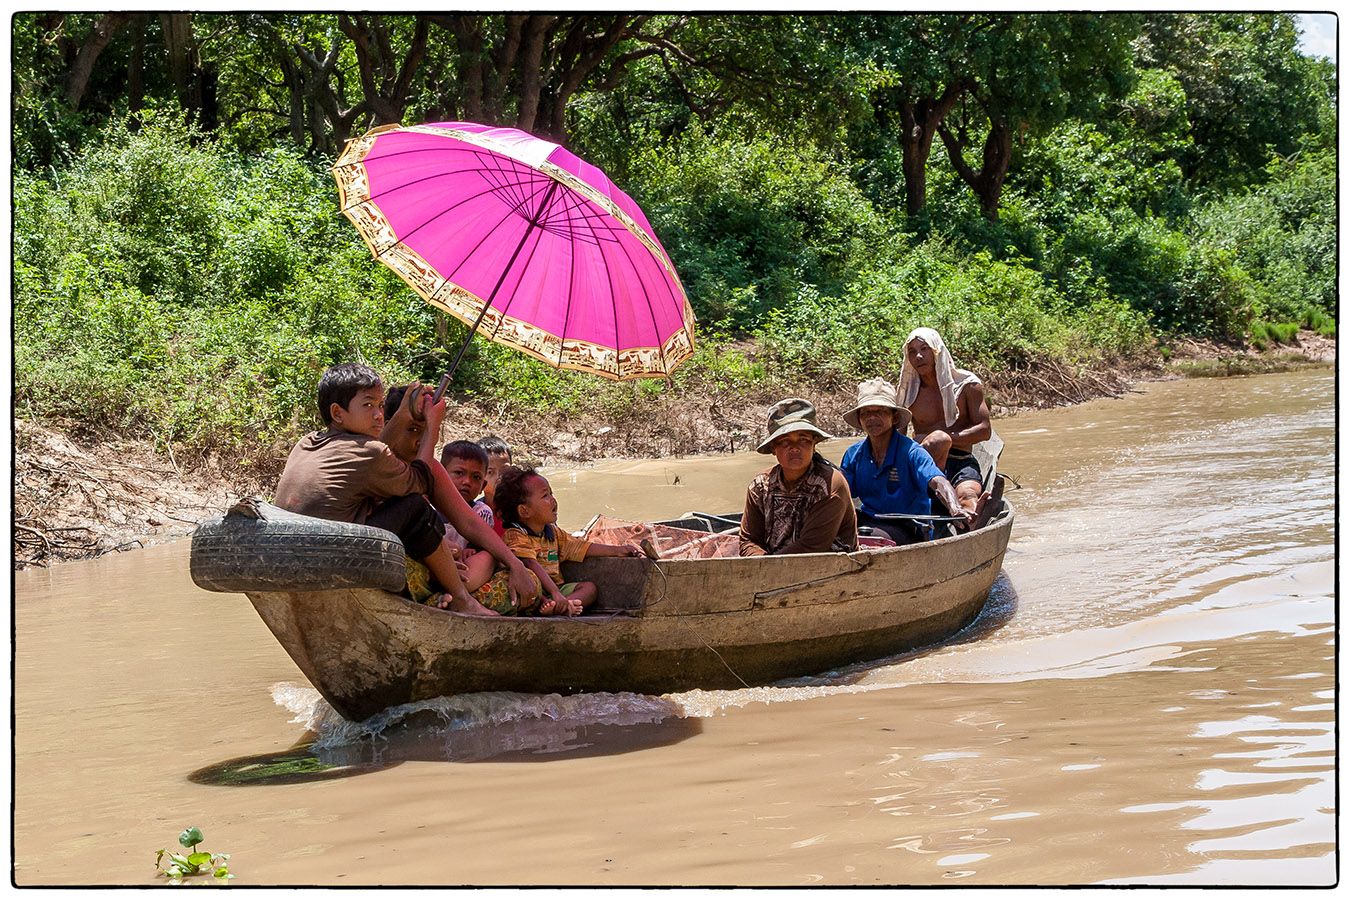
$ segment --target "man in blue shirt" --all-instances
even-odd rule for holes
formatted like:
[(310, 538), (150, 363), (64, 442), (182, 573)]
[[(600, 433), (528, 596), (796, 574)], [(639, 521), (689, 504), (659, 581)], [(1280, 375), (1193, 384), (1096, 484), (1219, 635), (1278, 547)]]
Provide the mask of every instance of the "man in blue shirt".
[(960, 517), (967, 526), (975, 515), (961, 506), (954, 489), (927, 451), (905, 435), (912, 414), (898, 403), (895, 387), (883, 379), (877, 378), (859, 384), (856, 406), (842, 416), (850, 425), (865, 432), (867, 437), (846, 450), (840, 466), (853, 497), (861, 501), (858, 524), (882, 531), (900, 545), (927, 539), (927, 528), (911, 521), (881, 520), (876, 515), (894, 514), (927, 516), (932, 514), (928, 490), (932, 489), (954, 517)]

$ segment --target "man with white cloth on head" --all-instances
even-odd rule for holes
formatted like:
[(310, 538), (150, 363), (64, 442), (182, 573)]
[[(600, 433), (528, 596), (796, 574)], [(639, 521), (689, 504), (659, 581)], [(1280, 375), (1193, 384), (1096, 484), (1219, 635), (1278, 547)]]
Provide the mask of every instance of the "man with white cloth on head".
[(983, 477), (976, 459), (971, 452), (973, 445), (989, 438), (993, 432), (981, 380), (971, 372), (957, 368), (942, 338), (934, 329), (921, 327), (913, 330), (907, 339), (898, 392), (900, 403), (912, 413), (915, 439), (927, 450), (953, 487), (962, 506), (978, 516), (990, 496), (983, 489)]

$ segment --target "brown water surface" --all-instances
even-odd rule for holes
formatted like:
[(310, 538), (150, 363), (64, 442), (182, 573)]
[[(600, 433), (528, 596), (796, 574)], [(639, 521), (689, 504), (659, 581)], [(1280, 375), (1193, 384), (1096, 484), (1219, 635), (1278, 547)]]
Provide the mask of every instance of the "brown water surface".
[[(359, 726), (335, 718), (241, 596), (203, 593), (188, 580), (186, 542), (16, 574), (14, 688), (14, 879), (19, 885), (152, 883), (154, 854), (190, 823), (203, 828), (206, 849), (229, 851), (236, 884), (656, 884), (689, 885), (1040, 884), (1331, 884), (1335, 879), (1334, 376), (1324, 372), (1161, 383), (1135, 395), (998, 421), (1018, 515), (1002, 576), (981, 619), (952, 641), (903, 656), (766, 688), (663, 696), (470, 694), (389, 712)], [(769, 458), (750, 455), (607, 463), (579, 471), (548, 471), (569, 528), (600, 512), (645, 519), (738, 509), (746, 482)], [(825, 445), (837, 461), (848, 441)]]

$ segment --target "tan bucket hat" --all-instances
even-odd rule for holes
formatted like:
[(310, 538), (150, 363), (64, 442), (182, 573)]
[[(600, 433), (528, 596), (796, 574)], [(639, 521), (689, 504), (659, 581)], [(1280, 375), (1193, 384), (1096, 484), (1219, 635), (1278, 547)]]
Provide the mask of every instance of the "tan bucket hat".
[(896, 388), (883, 378), (875, 378), (860, 383), (857, 390), (857, 398), (855, 406), (843, 414), (842, 418), (854, 429), (862, 430), (859, 413), (862, 408), (872, 406), (888, 407), (896, 411), (898, 420), (895, 427), (903, 433), (908, 427), (913, 418), (910, 411), (898, 403)]
[(834, 437), (822, 431), (816, 424), (816, 412), (814, 406), (807, 400), (800, 398), (788, 398), (777, 403), (768, 411), (767, 436), (756, 449), (761, 454), (771, 453), (770, 445), (780, 436), (797, 431), (811, 431), (821, 439), (830, 439)]

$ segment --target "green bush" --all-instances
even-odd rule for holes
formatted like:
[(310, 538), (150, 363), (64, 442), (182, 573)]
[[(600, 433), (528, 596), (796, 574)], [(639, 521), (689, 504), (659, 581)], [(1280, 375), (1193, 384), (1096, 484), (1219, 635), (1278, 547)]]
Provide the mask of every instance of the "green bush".
[(432, 311), (389, 270), (375, 263), (359, 237), (338, 213), (331, 177), (290, 154), (277, 151), (252, 160), (238, 157), (170, 122), (156, 122), (134, 134), (118, 126), (49, 181), (20, 173), (15, 180), (15, 385), (18, 408), (30, 415), (63, 417), (116, 428), (129, 434), (244, 455), (283, 446), (318, 421), (312, 402), (318, 379), (325, 367), (344, 360), (365, 359), (393, 382), (429, 376), (438, 357)]
[(1302, 324), (1322, 335), (1332, 337), (1336, 336), (1336, 320), (1321, 310), (1314, 308), (1306, 312)]
[(771, 311), (789, 303), (804, 284), (832, 294), (850, 281), (888, 242), (884, 223), (861, 193), (823, 154), (807, 145), (710, 136), (691, 128), (673, 146), (648, 149), (633, 162), (633, 193), (674, 260), (700, 321), (739, 330), (751, 328)]
[(1337, 306), (1336, 285), (1337, 230), (1334, 206), (1330, 201), (1336, 193), (1335, 153), (1331, 151), (1310, 151), (1290, 159), (1275, 158), (1268, 168), (1272, 180), (1256, 189), (1216, 199), (1195, 213), (1195, 227), (1199, 240), (1232, 253), (1234, 261), (1249, 273), (1259, 314), (1267, 319), (1286, 321), (1302, 320), (1315, 310), (1333, 314)]
[(839, 299), (805, 290), (792, 305), (773, 313), (758, 335), (770, 363), (837, 386), (868, 377), (898, 378), (906, 335), (920, 325), (937, 328), (962, 365), (985, 373), (1024, 368), (1036, 361), (1056, 360), (1075, 366), (1136, 354), (1148, 344), (1150, 334), (1144, 317), (1121, 302), (1100, 294), (1084, 308), (1076, 308), (1034, 269), (1019, 261), (996, 260), (986, 253), (963, 257), (951, 244), (934, 238), (910, 249), (897, 264), (866, 274)]

